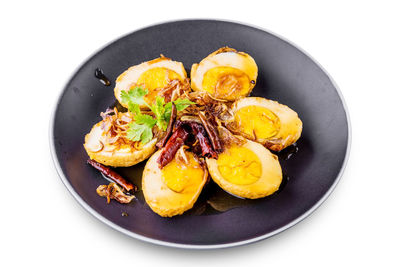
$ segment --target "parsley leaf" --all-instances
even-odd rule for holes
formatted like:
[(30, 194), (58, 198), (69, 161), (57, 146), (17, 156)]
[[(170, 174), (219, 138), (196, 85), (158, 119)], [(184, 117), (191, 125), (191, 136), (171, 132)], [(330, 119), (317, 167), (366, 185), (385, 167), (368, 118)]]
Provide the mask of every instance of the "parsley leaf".
[[(121, 101), (128, 106), (128, 110), (135, 116), (135, 122), (130, 123), (127, 133), (127, 138), (133, 141), (139, 141), (146, 145), (153, 137), (152, 129), (156, 124), (161, 129), (165, 131), (166, 130), (171, 116), (172, 102), (165, 104), (165, 100), (163, 97), (157, 96), (154, 104), (150, 105), (145, 102), (144, 97), (149, 91), (140, 87), (136, 87), (128, 91), (121, 91)], [(195, 103), (187, 99), (177, 99), (174, 103), (178, 112)], [(144, 105), (150, 108), (154, 114), (155, 118), (149, 115), (141, 113), (140, 105)]]
[(165, 115), (165, 102), (164, 98), (157, 96), (156, 99), (155, 104), (152, 105), (151, 109), (155, 115), (157, 119), (157, 123), (156, 123), (159, 128), (165, 131), (167, 128), (168, 122), (165, 118), (164, 113)]
[(128, 104), (128, 106), (131, 104), (141, 105), (145, 105), (149, 107), (149, 106), (146, 101), (145, 103), (144, 96), (148, 94), (148, 90), (146, 89), (144, 89), (138, 86), (128, 91), (122, 90), (121, 94), (121, 98), (122, 102)]
[(144, 124), (139, 124), (135, 122), (134, 123), (130, 123), (129, 126), (127, 133), (127, 138), (133, 141), (140, 141), (144, 144), (148, 143), (153, 137), (152, 130), (148, 125)]
[(140, 141), (144, 144), (148, 143), (153, 137), (152, 129), (156, 123), (156, 120), (151, 116), (146, 114), (142, 114), (140, 113), (135, 115), (135, 122), (129, 124), (129, 127), (127, 133), (127, 138), (133, 141)]
[[(182, 111), (189, 106), (195, 103), (187, 99), (178, 99), (174, 101), (173, 102), (175, 104), (177, 111)], [(172, 106), (172, 102), (170, 102), (163, 107), (165, 108), (164, 119), (168, 122), (169, 122), (171, 115)]]
[(128, 105), (128, 110), (132, 112), (132, 114), (134, 114), (136, 116), (141, 114), (140, 108), (138, 104), (135, 104), (131, 102), (129, 102)]
[(141, 113), (140, 109), (140, 105), (144, 105), (150, 107), (145, 101), (144, 97), (149, 91), (140, 87), (136, 87), (128, 91), (121, 91), (121, 101), (128, 106), (128, 110), (133, 114), (135, 118), (135, 122), (129, 124), (129, 127), (127, 133), (127, 138), (133, 141), (139, 141), (145, 144), (149, 142), (153, 137), (152, 129), (157, 122), (152, 116)]
[(174, 101), (174, 103), (176, 107), (177, 111), (182, 111), (188, 107), (193, 104), (196, 104), (188, 99), (178, 99)]

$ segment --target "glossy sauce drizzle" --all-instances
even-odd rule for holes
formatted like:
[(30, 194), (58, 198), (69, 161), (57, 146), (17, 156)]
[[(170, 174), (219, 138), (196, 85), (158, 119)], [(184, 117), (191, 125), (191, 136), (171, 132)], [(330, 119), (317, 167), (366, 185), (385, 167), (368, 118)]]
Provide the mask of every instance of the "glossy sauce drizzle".
[[(206, 185), (192, 209), (185, 212), (185, 214), (194, 215), (209, 215), (221, 213), (237, 208), (255, 204), (258, 202), (262, 202), (265, 198), (250, 200), (252, 199), (245, 199), (234, 196), (226, 192), (210, 179), (210, 182)], [(142, 174), (146, 161), (144, 161), (132, 167), (122, 168), (117, 168), (116, 171), (129, 181), (130, 181), (138, 187), (138, 191), (135, 194), (135, 201), (138, 202), (145, 207), (149, 208), (145, 200), (141, 186)], [(288, 160), (294, 156), (298, 151), (299, 149), (296, 143), (279, 152), (273, 152), (278, 156), (280, 161)], [(284, 172), (282, 182), (278, 190), (274, 193), (266, 198), (272, 198), (279, 194), (286, 186), (289, 182), (289, 178)], [(126, 109), (120, 105), (117, 100), (112, 106), (117, 108), (120, 112), (126, 112)], [(110, 181), (105, 175), (104, 178)], [(101, 73), (103, 72), (99, 69)]]
[(111, 83), (107, 77), (105, 75), (102, 69), (98, 68), (96, 68), (94, 74), (97, 79), (99, 79), (99, 80), (102, 84), (106, 86), (110, 86), (111, 84)]
[[(226, 192), (211, 180), (205, 187), (199, 197), (192, 209), (185, 212), (185, 214), (194, 215), (209, 215), (221, 213), (237, 208), (243, 207), (256, 204), (258, 202), (262, 202), (265, 198), (250, 200), (252, 199), (245, 199), (234, 196)], [(137, 186), (138, 190), (135, 194), (135, 200), (145, 207), (149, 208), (144, 198), (141, 183), (142, 173), (146, 162), (142, 162), (132, 167), (124, 168), (117, 168), (117, 172)], [(298, 149), (297, 145), (295, 144), (277, 153), (277, 154), (281, 160), (287, 160), (297, 153)], [(282, 192), (289, 182), (289, 177), (285, 174), (283, 174), (282, 182), (278, 190), (274, 193), (266, 198), (272, 198), (276, 196), (281, 192)]]
[(279, 157), (280, 160), (288, 160), (292, 157), (297, 153), (299, 149), (296, 142), (283, 150), (275, 154)]

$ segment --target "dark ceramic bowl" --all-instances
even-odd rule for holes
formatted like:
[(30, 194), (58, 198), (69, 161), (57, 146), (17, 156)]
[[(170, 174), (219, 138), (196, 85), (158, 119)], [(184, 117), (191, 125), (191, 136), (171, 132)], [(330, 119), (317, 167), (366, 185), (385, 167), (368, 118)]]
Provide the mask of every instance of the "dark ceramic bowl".
[[(291, 43), (264, 30), (232, 22), (207, 20), (188, 20), (165, 23), (142, 29), (125, 36), (108, 45), (87, 60), (72, 76), (59, 98), (50, 127), (50, 146), (56, 168), (64, 184), (81, 205), (97, 218), (117, 230), (138, 239), (161, 245), (186, 248), (216, 248), (236, 246), (264, 239), (289, 228), (312, 213), (331, 193), (343, 172), (349, 152), (350, 136), (349, 117), (342, 97), (337, 87), (327, 73), (313, 59)], [(195, 63), (222, 46), (229, 46), (248, 53), (254, 57), (259, 68), (257, 83), (251, 95), (279, 101), (297, 111), (304, 124), (302, 136), (297, 143), (298, 152), (292, 155), (296, 148), (291, 147), (279, 155), (283, 171), (287, 178), (279, 192), (267, 198), (252, 201), (238, 199), (225, 193), (212, 182), (204, 189), (194, 208), (183, 215), (170, 218), (163, 218), (152, 212), (144, 202), (140, 190), (136, 200), (126, 206), (113, 201), (107, 205), (104, 198), (99, 197), (95, 191), (98, 185), (107, 183), (99, 172), (86, 164), (87, 155), (83, 147), (84, 136), (100, 118), (98, 113), (115, 104), (113, 90), (115, 78), (130, 66), (158, 57), (161, 53), (177, 61), (181, 61), (188, 70)], [(116, 170), (140, 186), (144, 162), (130, 168), (120, 168)], [(112, 83), (109, 87), (104, 85), (94, 76), (96, 68), (101, 68)], [(123, 211), (130, 216), (122, 216)]]

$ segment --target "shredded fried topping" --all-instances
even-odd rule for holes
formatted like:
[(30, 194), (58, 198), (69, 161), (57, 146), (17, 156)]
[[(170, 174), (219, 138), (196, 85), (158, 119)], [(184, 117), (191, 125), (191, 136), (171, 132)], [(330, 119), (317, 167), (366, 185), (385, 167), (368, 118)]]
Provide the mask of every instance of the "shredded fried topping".
[(191, 90), (190, 85), (190, 80), (191, 79), (187, 78), (182, 81), (176, 79), (174, 80), (169, 81), (169, 82), (166, 87), (162, 88), (158, 93), (158, 95), (164, 97), (166, 103), (172, 101), (174, 101), (179, 98), (188, 98), (187, 96)]
[(189, 159), (187, 158), (186, 151), (189, 147), (185, 145), (183, 145), (177, 152), (175, 156), (175, 158), (178, 163), (182, 163), (184, 165), (188, 165), (189, 163)]
[(232, 145), (241, 145), (245, 143), (245, 139), (243, 137), (236, 135), (232, 134), (228, 129), (222, 126), (218, 126), (217, 131), (218, 129), (218, 134), (223, 143), (224, 147), (228, 147)]
[(97, 194), (102, 197), (106, 197), (107, 201), (107, 203), (110, 203), (110, 200), (113, 199), (119, 202), (119, 203), (126, 204), (131, 202), (135, 197), (134, 195), (129, 195), (120, 187), (115, 183), (111, 183), (107, 185), (100, 185), (96, 190)]
[(103, 129), (105, 140), (105, 144), (112, 145), (112, 150), (118, 149), (122, 145), (127, 145), (131, 147), (136, 150), (140, 150), (142, 145), (140, 142), (134, 141), (127, 138), (127, 131), (129, 127), (129, 123), (133, 122), (133, 116), (128, 112), (119, 112), (115, 106), (113, 109), (108, 109), (104, 112), (101, 112), (100, 115), (103, 119), (101, 126), (102, 131)]
[(234, 121), (234, 117), (230, 109), (231, 103), (224, 100), (217, 99), (211, 96), (208, 92), (200, 91), (191, 92), (185, 91), (184, 96), (196, 104), (189, 106), (185, 109), (177, 113), (175, 126), (172, 135), (167, 134), (165, 140), (163, 140), (163, 150), (158, 161), (161, 168), (167, 164), (174, 158), (175, 154), (179, 159), (184, 161), (183, 155), (184, 151), (184, 146), (188, 145), (190, 150), (195, 153), (199, 157), (208, 157), (217, 158), (218, 154), (223, 152), (225, 146), (229, 147), (234, 144), (242, 144), (244, 140), (239, 137), (234, 135), (237, 131), (237, 127)]
[(233, 114), (231, 113), (229, 103), (224, 100), (217, 99), (213, 97), (207, 92), (199, 91), (194, 92), (190, 92), (187, 97), (191, 101), (196, 103), (196, 105), (192, 105), (184, 110), (181, 114), (181, 116), (190, 115), (194, 116), (198, 116), (198, 113), (206, 111), (219, 120), (224, 121), (224, 123), (230, 122), (234, 120)]

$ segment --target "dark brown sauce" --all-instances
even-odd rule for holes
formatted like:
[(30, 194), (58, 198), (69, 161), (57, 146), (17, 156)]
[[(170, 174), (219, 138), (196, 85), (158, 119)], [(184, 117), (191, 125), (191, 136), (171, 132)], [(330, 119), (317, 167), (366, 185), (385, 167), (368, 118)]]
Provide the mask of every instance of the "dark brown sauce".
[(113, 109), (115, 107), (117, 108), (118, 112), (126, 112), (128, 111), (127, 108), (123, 107), (119, 102), (118, 100), (114, 100), (116, 101), (108, 108)]
[[(209, 182), (203, 190), (197, 201), (192, 209), (186, 212), (186, 214), (197, 215), (209, 215), (221, 213), (226, 212), (233, 209), (238, 208), (244, 207), (249, 205), (253, 205), (262, 201), (262, 199), (247, 199), (238, 197), (231, 194), (225, 191), (212, 181)], [(273, 194), (265, 198), (270, 198), (275, 196), (281, 192), (288, 183), (289, 177), (284, 174), (283, 177), (282, 182), (278, 190)]]
[[(238, 208), (254, 204), (253, 200), (246, 199), (235, 196), (225, 191), (212, 181), (204, 188), (202, 193), (199, 198), (194, 207), (193, 210), (195, 210), (197, 206), (201, 205), (205, 206), (204, 212), (195, 215), (210, 215), (218, 213), (222, 213), (230, 210), (236, 208)], [(187, 212), (191, 213), (192, 211)]]
[[(235, 196), (228, 193), (219, 187), (219, 186), (211, 180), (207, 185), (206, 185), (192, 209), (185, 212), (185, 214), (198, 216), (203, 215), (211, 215), (226, 212), (230, 210), (256, 204), (263, 199), (246, 199)], [(134, 193), (135, 197), (133, 205), (140, 204), (150, 209), (146, 202), (143, 194), (141, 181), (142, 177), (142, 168), (144, 168), (145, 162), (142, 162), (135, 167), (121, 168), (117, 168), (116, 171), (126, 179), (136, 185), (139, 189)], [(266, 198), (272, 198), (281, 192), (285, 188), (290, 178), (284, 174), (283, 177), (282, 182), (278, 190), (274, 193)], [(104, 176), (109, 182), (109, 179)]]
[(274, 196), (278, 194), (283, 191), (283, 190), (286, 186), (288, 183), (290, 179), (290, 177), (285, 174), (283, 174), (282, 181), (280, 185), (278, 190), (270, 196)]
[(137, 186), (137, 190), (134, 194), (135, 198), (132, 202), (134, 205), (136, 201), (143, 205), (147, 205), (145, 201), (142, 189), (142, 174), (146, 161), (145, 161), (131, 167), (115, 168), (115, 171), (119, 173), (124, 178), (132, 183)]
[(94, 74), (96, 78), (98, 78), (101, 83), (106, 86), (110, 86), (111, 84), (110, 80), (107, 78), (103, 72), (103, 70), (99, 68), (96, 68)]
[(280, 160), (287, 160), (294, 156), (299, 150), (299, 149), (296, 142), (283, 150), (281, 151), (276, 153)]
[[(230, 194), (220, 188), (217, 184), (210, 180), (210, 182), (206, 185), (192, 209), (185, 212), (185, 214), (198, 216), (201, 215), (211, 215), (226, 212), (230, 210), (256, 204), (263, 199), (256, 199), (254, 200), (241, 198)], [(149, 208), (145, 200), (142, 189), (142, 172), (146, 162), (143, 162), (133, 167), (123, 168), (116, 168), (115, 170), (123, 177), (137, 186), (138, 190), (134, 193), (135, 197), (134, 201), (131, 203), (135, 205), (135, 202)], [(274, 193), (266, 198), (271, 198), (282, 192), (288, 183), (289, 179), (287, 175), (283, 174), (282, 182), (278, 190)], [(103, 175), (106, 180), (112, 182), (110, 179)]]
[[(185, 212), (185, 214), (198, 216), (202, 215), (211, 215), (226, 212), (233, 209), (255, 204), (261, 202), (266, 198), (259, 199), (246, 199), (235, 196), (226, 192), (211, 180), (208, 184), (206, 184), (193, 208)], [(137, 190), (134, 194), (136, 199), (130, 204), (140, 204), (149, 209), (150, 209), (145, 200), (142, 189), (142, 176), (143, 170), (147, 161), (144, 161), (132, 167), (120, 168), (115, 169), (120, 175), (137, 186)], [(299, 149), (296, 143), (279, 152), (273, 152), (278, 156), (280, 160), (287, 160), (293, 157), (297, 153)], [(286, 174), (283, 174), (282, 182), (278, 190), (270, 196), (267, 196), (266, 199), (275, 197), (277, 195), (286, 187), (290, 179)], [(127, 109), (121, 106), (119, 102), (116, 100), (111, 107), (117, 107), (118, 111), (126, 113)], [(104, 178), (111, 182), (112, 181), (103, 175)]]

